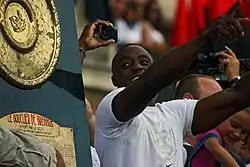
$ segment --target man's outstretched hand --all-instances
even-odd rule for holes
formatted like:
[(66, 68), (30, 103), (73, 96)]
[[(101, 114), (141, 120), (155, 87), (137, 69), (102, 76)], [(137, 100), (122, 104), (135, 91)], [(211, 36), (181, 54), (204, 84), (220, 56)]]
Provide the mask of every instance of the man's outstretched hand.
[(85, 27), (80, 37), (79, 42), (79, 46), (83, 48), (85, 51), (92, 50), (96, 48), (109, 45), (116, 42), (112, 38), (111, 40), (107, 40), (107, 41), (99, 39), (96, 35), (96, 30), (98, 26), (99, 25), (110, 26), (114, 26), (110, 22), (102, 20), (96, 20), (96, 21), (86, 26)]
[(244, 23), (248, 23), (250, 22), (249, 18), (236, 18), (235, 16), (238, 10), (239, 10), (240, 2), (239, 0), (238, 1), (230, 10), (227, 14), (220, 18), (216, 24), (209, 28), (209, 36), (213, 39), (225, 39), (231, 42), (231, 41), (235, 41), (239, 36), (244, 36), (244, 31), (242, 27), (243, 22)]

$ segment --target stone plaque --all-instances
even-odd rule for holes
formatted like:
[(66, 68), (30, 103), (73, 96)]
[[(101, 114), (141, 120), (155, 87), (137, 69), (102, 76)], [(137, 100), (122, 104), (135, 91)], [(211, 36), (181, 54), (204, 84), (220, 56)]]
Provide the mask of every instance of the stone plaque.
[(28, 113), (24, 112), (26, 113), (16, 113), (8, 115), (0, 119), (0, 124), (12, 129), (19, 130), (37, 137), (43, 141), (49, 144), (50, 144), (59, 151), (62, 155), (65, 162), (65, 166), (68, 167), (76, 167), (76, 159), (74, 143), (73, 131), (71, 128), (61, 127), (54, 122), (40, 115), (32, 113)]

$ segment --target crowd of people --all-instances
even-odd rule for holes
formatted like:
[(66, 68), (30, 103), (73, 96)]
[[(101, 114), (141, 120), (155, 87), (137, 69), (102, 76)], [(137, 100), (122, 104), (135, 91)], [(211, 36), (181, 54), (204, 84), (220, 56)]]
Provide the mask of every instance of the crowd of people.
[[(239, 73), (240, 66), (237, 57), (231, 49), (225, 46), (225, 49), (217, 54), (220, 61), (220, 68), (225, 71), (227, 78), (231, 85), (228, 89), (223, 90), (214, 78), (205, 75), (195, 74), (189, 75), (179, 79), (195, 58), (200, 49), (210, 40), (227, 40), (231, 42), (244, 35), (242, 23), (250, 22), (248, 18), (235, 19), (234, 15), (238, 5), (235, 5), (230, 12), (217, 23), (204, 31), (195, 39), (177, 48), (170, 48), (167, 54), (158, 61), (154, 62), (151, 55), (137, 42), (133, 43), (127, 42), (119, 49), (112, 62), (112, 82), (117, 89), (109, 93), (99, 104), (97, 111), (91, 112), (92, 124), (90, 129), (91, 134), (93, 162), (93, 166), (112, 167), (148, 167), (157, 166), (161, 167), (168, 166), (174, 167), (189, 166), (223, 166), (228, 167), (247, 166), (249, 162), (249, 149), (250, 145), (248, 135), (250, 131), (249, 98), (250, 89), (249, 87), (250, 77), (249, 73), (241, 77)], [(79, 42), (80, 47), (84, 50), (83, 54), (89, 50), (114, 43), (114, 40), (104, 41), (98, 41), (90, 30), (98, 24), (112, 25), (105, 21), (99, 20), (87, 26), (83, 34)], [(161, 103), (155, 103), (156, 96), (163, 88), (173, 83), (176, 82), (174, 100)]]
[[(142, 29), (144, 25), (138, 22), (140, 11), (135, 9), (137, 4), (129, 2), (126, 9), (122, 14), (123, 20), (117, 16), (116, 24), (120, 35), (119, 43), (122, 44), (113, 59), (111, 67), (112, 73), (112, 82), (116, 89), (103, 98), (95, 112), (89, 101), (85, 98), (87, 120), (89, 125), (89, 133), (93, 166), (98, 167), (204, 167), (216, 166), (233, 167), (245, 166), (249, 165), (250, 140), (249, 136), (250, 130), (250, 85), (250, 73), (240, 76), (240, 63), (233, 51), (225, 45), (225, 49), (216, 54), (220, 62), (220, 68), (224, 71), (231, 86), (223, 90), (213, 77), (199, 74), (183, 75), (202, 47), (210, 40), (226, 40), (232, 42), (245, 35), (241, 24), (250, 22), (249, 18), (235, 18), (235, 13), (238, 9), (238, 3), (223, 17), (215, 24), (205, 30), (196, 38), (181, 46), (174, 48), (169, 48), (165, 55), (157, 61), (154, 61), (150, 53), (146, 50), (141, 37), (131, 34), (132, 39), (125, 40), (129, 35), (129, 23), (143, 35)], [(59, 152), (51, 146), (42, 142), (34, 137), (24, 133), (8, 129), (0, 126), (0, 166), (18, 166), (65, 167), (63, 159)], [(83, 62), (88, 51), (115, 43), (115, 39), (101, 40), (96, 35), (98, 25), (113, 26), (113, 24), (103, 20), (98, 20), (86, 26), (79, 40), (79, 50)], [(176, 84), (173, 100), (159, 103), (155, 100), (161, 90), (172, 83)], [(156, 4), (152, 1), (149, 6), (147, 19), (160, 19), (153, 15)], [(160, 41), (154, 30), (146, 34)], [(127, 26), (128, 30), (119, 29)]]
[(114, 16), (114, 23), (115, 27), (117, 27), (119, 35), (118, 36), (118, 49), (129, 43), (134, 43), (139, 44), (145, 48), (158, 52), (165, 52), (169, 47), (166, 41), (167, 35), (166, 36), (167, 26), (163, 23), (165, 23), (162, 17), (162, 15), (158, 6), (157, 1), (153, 0), (147, 0), (149, 1), (141, 0), (130, 1), (128, 0), (112, 0), (112, 12)]

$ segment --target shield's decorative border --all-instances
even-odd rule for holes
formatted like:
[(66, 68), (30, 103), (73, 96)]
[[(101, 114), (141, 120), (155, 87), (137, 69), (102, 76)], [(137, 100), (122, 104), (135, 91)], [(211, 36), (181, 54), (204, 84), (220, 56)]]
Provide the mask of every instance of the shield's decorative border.
[[(53, 58), (49, 64), (48, 68), (41, 75), (36, 78), (32, 79), (24, 79), (14, 74), (10, 73), (9, 73), (8, 69), (0, 64), (1, 68), (0, 69), (0, 74), (7, 82), (16, 87), (22, 89), (27, 89), (40, 88), (49, 78), (52, 75), (56, 68), (60, 56), (61, 36), (59, 19), (54, 0), (44, 0), (47, 4), (51, 13), (51, 16), (54, 23), (54, 28), (53, 26), (54, 34), (54, 39), (53, 54)], [(7, 1), (12, 2), (16, 1), (17, 2), (21, 0), (4, 0), (5, 2)], [(20, 1), (24, 1), (26, 0), (22, 0)]]

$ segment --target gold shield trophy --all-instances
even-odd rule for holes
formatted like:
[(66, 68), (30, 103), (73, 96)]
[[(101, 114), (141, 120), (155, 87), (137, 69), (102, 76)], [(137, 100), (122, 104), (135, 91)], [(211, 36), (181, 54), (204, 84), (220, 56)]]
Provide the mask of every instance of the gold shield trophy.
[(22, 89), (32, 89), (41, 87), (48, 79), (52, 74), (55, 69), (59, 59), (61, 39), (60, 34), (60, 27), (59, 20), (55, 5), (53, 0), (0, 0), (0, 23), (1, 27), (0, 42), (0, 74), (7, 82), (16, 87)]

